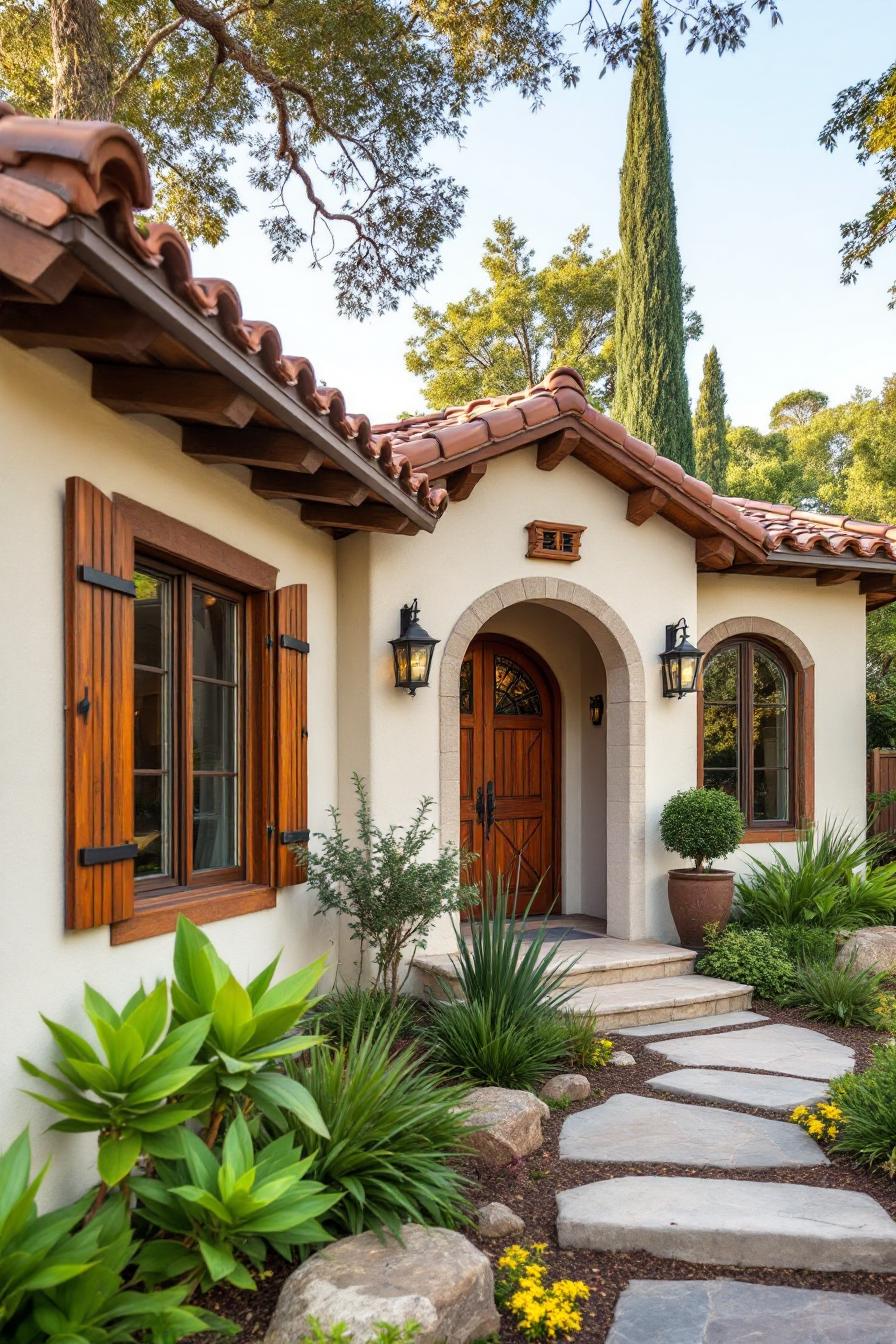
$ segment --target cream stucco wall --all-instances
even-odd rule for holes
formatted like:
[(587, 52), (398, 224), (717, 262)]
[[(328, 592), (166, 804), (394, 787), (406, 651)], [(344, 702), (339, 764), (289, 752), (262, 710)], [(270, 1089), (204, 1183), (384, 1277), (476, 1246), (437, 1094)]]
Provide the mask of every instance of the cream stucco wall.
[[(105, 928), (76, 933), (63, 932), (63, 662), (62, 511), (65, 477), (78, 474), (108, 493), (119, 492), (206, 531), (279, 568), (279, 583), (306, 582), (309, 587), (309, 761), (311, 825), (320, 828), (337, 787), (335, 546), (329, 537), (302, 526), (294, 511), (258, 499), (232, 473), (204, 467), (181, 454), (178, 428), (169, 422), (144, 423), (115, 414), (89, 398), (90, 366), (69, 354), (28, 354), (0, 341), (0, 395), (3, 411), (0, 433), (0, 569), (4, 575), (0, 595), (0, 870), (4, 875), (0, 909), (0, 1147), (29, 1120), (39, 1157), (52, 1150), (58, 1157), (46, 1188), (48, 1198), (78, 1192), (91, 1178), (92, 1141), (59, 1135), (40, 1139), (50, 1114), (20, 1094), (25, 1079), (15, 1060), (19, 1053), (45, 1063), (49, 1039), (38, 1012), (77, 1026), (81, 1019), (81, 984), (86, 979), (117, 1003), (126, 999), (141, 978), (148, 984), (168, 972), (172, 947), (170, 935), (112, 948)], [(282, 947), (286, 972), (337, 946), (337, 931), (317, 916), (305, 888), (282, 891), (276, 908), (208, 925), (215, 943), (241, 976), (257, 969)]]

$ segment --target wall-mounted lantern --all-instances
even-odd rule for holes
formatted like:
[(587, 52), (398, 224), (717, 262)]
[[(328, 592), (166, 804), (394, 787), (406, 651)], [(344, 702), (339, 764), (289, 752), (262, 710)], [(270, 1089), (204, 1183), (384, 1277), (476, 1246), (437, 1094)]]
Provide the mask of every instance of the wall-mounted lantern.
[(681, 618), (677, 623), (666, 626), (666, 648), (660, 655), (662, 665), (663, 693), (664, 698), (676, 697), (680, 699), (686, 694), (696, 692), (700, 667), (704, 653), (688, 641), (688, 630), (685, 618)]
[(600, 727), (603, 723), (605, 708), (605, 702), (603, 694), (597, 694), (590, 697), (589, 706), (591, 722), (593, 726)]
[(418, 602), (415, 598), (411, 604), (403, 606), (400, 613), (400, 636), (391, 641), (393, 656), (396, 688), (406, 689), (413, 696), (418, 688), (428, 686), (433, 652), (438, 640), (433, 638), (418, 624), (419, 612)]

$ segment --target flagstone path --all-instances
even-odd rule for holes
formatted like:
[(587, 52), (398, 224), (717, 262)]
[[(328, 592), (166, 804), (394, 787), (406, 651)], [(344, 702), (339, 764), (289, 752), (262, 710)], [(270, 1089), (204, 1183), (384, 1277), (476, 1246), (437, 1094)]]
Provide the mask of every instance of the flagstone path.
[[(788, 1121), (751, 1115), (715, 1102), (781, 1112), (823, 1097), (827, 1080), (854, 1068), (854, 1052), (817, 1031), (783, 1024), (767, 1025), (760, 1015), (728, 1014), (730, 1031), (711, 1030), (698, 1019), (677, 1024), (679, 1036), (647, 1044), (647, 1050), (684, 1067), (649, 1079), (650, 1088), (701, 1098), (703, 1105), (621, 1093), (566, 1118), (560, 1134), (560, 1158), (572, 1162), (647, 1164), (742, 1171), (767, 1167), (766, 1179), (727, 1179), (716, 1176), (628, 1175), (593, 1182), (557, 1192), (557, 1236), (561, 1248), (645, 1253), (698, 1265), (896, 1273), (896, 1223), (873, 1197), (853, 1190), (775, 1180), (773, 1169), (829, 1165), (823, 1150), (802, 1130)], [(896, 1344), (896, 1311), (871, 1295), (820, 1292), (716, 1279), (703, 1281), (633, 1281), (620, 1298), (607, 1344), (765, 1344)], [(670, 1037), (675, 1024), (613, 1031), (611, 1035)]]
[(738, 1011), (650, 1025), (614, 1028), (612, 1034), (636, 1038), (666, 1036), (681, 1036), (684, 1032), (691, 1033), (745, 1025), (754, 1025), (760, 1022), (766, 1022), (767, 1018), (752, 1011)]

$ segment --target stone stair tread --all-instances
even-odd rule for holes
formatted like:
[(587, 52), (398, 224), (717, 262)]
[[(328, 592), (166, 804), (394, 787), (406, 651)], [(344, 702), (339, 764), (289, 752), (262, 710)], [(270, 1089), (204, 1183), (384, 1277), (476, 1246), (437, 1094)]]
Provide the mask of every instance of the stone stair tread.
[[(752, 993), (751, 986), (707, 976), (693, 975), (659, 977), (653, 979), (587, 987), (577, 990), (565, 1007), (572, 1011), (610, 1012), (619, 1009), (634, 1011), (693, 1004), (725, 997)], [(682, 1022), (682, 1031), (688, 1030), (686, 1018)]]
[(748, 1338), (751, 1344), (849, 1344), (856, 1339), (865, 1344), (891, 1344), (896, 1338), (896, 1309), (873, 1295), (758, 1284), (720, 1278), (705, 1280), (633, 1280), (619, 1298), (606, 1344), (735, 1344)]
[[(602, 936), (598, 939), (566, 939), (562, 944), (563, 951), (558, 954), (555, 964), (568, 963), (570, 977), (579, 978), (590, 973), (596, 974), (639, 967), (670, 964), (693, 964), (697, 954), (692, 950), (651, 940), (634, 942)], [(419, 970), (451, 980), (457, 979), (456, 956), (452, 953), (424, 953), (416, 954), (415, 964)], [(556, 949), (557, 943), (551, 942), (544, 945), (543, 954), (547, 955)]]
[(572, 1162), (639, 1163), (735, 1169), (786, 1168), (828, 1165), (828, 1159), (817, 1143), (802, 1129), (788, 1121), (769, 1119), (729, 1110), (619, 1092), (601, 1104), (580, 1111), (564, 1119), (559, 1142), (559, 1158)]
[(753, 1025), (769, 1020), (762, 1015), (752, 1011), (722, 1013), (690, 1019), (634, 1027), (618, 1028), (617, 1034), (634, 1038), (644, 1038), (674, 1036), (737, 1026)]
[(612, 1251), (644, 1251), (659, 1257), (700, 1264), (893, 1273), (896, 1269), (896, 1224), (875, 1200), (864, 1193), (791, 1183), (676, 1176), (627, 1176), (595, 1182), (557, 1193), (559, 1247)]

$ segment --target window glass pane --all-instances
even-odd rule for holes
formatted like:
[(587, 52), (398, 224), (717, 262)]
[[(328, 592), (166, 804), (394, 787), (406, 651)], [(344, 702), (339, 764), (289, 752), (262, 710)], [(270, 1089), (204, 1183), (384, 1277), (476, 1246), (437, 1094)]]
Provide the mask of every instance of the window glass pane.
[(704, 701), (723, 702), (735, 702), (737, 697), (738, 677), (738, 648), (730, 647), (711, 657), (706, 664), (703, 681)]
[(236, 767), (236, 727), (235, 716), (236, 688), (195, 680), (193, 703), (193, 769), (200, 771), (234, 771)]
[(235, 867), (239, 860), (236, 829), (236, 809), (237, 781), (234, 777), (196, 776), (194, 780), (193, 865), (195, 871)]
[(192, 595), (193, 675), (231, 682), (235, 680), (236, 656), (236, 604), (232, 601), (194, 587)]
[(734, 798), (738, 798), (738, 776), (735, 770), (727, 770), (709, 769), (704, 771), (704, 787), (709, 788), (717, 788), (729, 794)]
[(167, 578), (142, 571), (138, 569), (135, 573), (136, 598), (135, 603), (135, 662), (140, 665), (158, 668), (167, 663), (167, 631), (169, 619), (170, 582)]
[(753, 652), (753, 692), (754, 704), (785, 704), (787, 697), (787, 682), (784, 670), (778, 661), (764, 650), (756, 648)]
[(138, 776), (135, 780), (135, 840), (138, 847), (138, 853), (135, 863), (135, 877), (165, 875), (168, 871), (167, 854), (167, 838), (163, 831), (162, 817), (168, 811), (164, 806), (166, 779), (160, 775)]
[(473, 672), (472, 659), (468, 659), (463, 662), (460, 677), (460, 713), (465, 714), (472, 714), (474, 709)]
[(753, 762), (755, 767), (778, 768), (788, 765), (787, 721), (788, 717), (786, 709), (782, 708), (755, 708), (753, 715)]
[(138, 564), (135, 574), (135, 652), (134, 693), (135, 838), (139, 851), (135, 866), (135, 877), (171, 876), (171, 843), (172, 697), (171, 660), (173, 581), (169, 576), (155, 573)]
[(160, 770), (167, 765), (167, 706), (164, 702), (168, 678), (164, 672), (147, 671), (138, 668), (135, 672), (135, 768), (139, 770), (145, 769)]
[(495, 659), (495, 692), (494, 709), (496, 714), (539, 715), (543, 712), (537, 687), (525, 671), (517, 664), (508, 658), (498, 655)]
[(774, 821), (786, 821), (789, 817), (789, 770), (755, 770), (754, 775), (754, 820)]
[(722, 768), (736, 771), (739, 757), (738, 728), (738, 718), (736, 706), (706, 705), (704, 711), (704, 770)]

